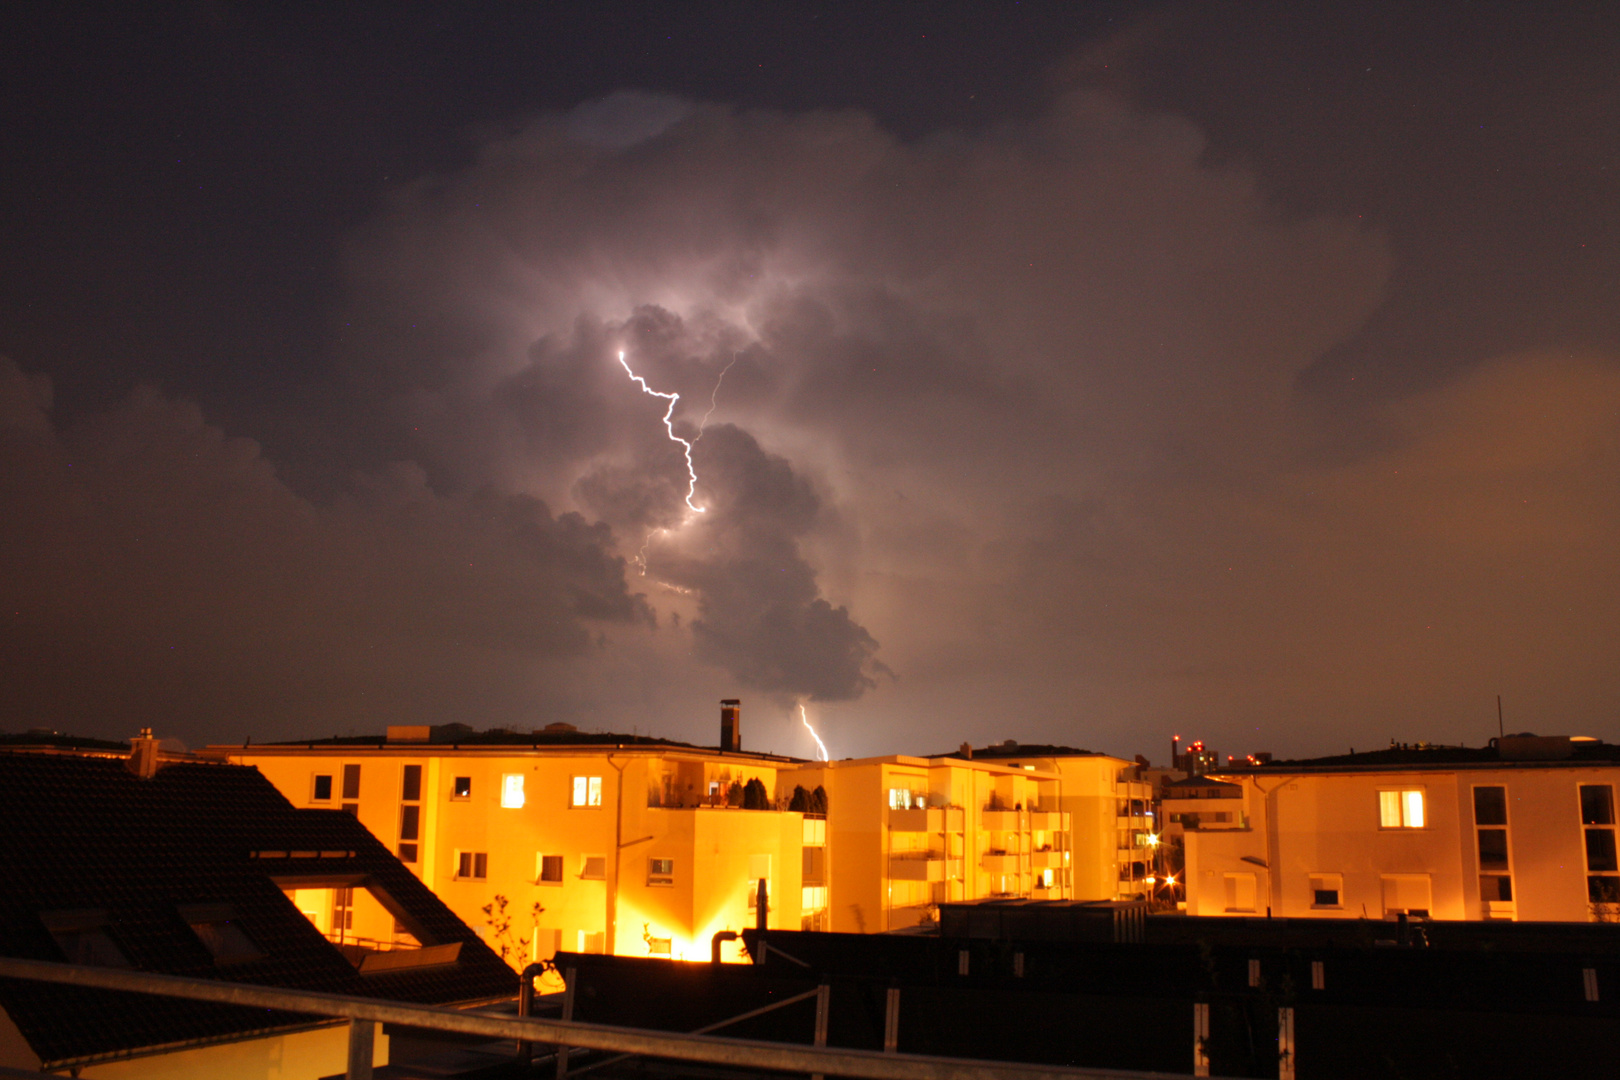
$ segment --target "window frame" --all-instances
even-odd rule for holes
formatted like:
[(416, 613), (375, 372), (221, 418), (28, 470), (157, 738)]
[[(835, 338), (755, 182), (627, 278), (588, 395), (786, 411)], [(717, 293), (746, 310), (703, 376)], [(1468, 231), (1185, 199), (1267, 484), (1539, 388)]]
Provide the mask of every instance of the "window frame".
[(661, 887), (672, 887), (675, 883), (675, 861), (673, 857), (665, 857), (649, 856), (648, 863), (647, 885)]
[[(551, 854), (537, 851), (536, 858), (536, 873), (535, 880), (537, 885), (552, 886), (563, 886), (566, 875), (566, 857), (561, 854)], [(551, 860), (555, 860), (556, 877), (548, 877), (546, 873), (547, 863)]]
[[(1345, 906), (1343, 875), (1339, 873), (1325, 872), (1308, 874), (1308, 886), (1312, 896), (1312, 902), (1310, 906), (1312, 910), (1343, 910)], [(1335, 898), (1333, 902), (1322, 902), (1321, 897), (1324, 892), (1331, 892)]]
[(471, 800), (472, 780), (471, 776), (455, 776), (452, 781), (451, 793), (449, 797), (451, 801), (467, 801)]
[(578, 774), (571, 776), (569, 792), (569, 809), (601, 809), (603, 805), (603, 778), (599, 775)]
[(522, 809), (526, 804), (526, 774), (518, 772), (501, 774), (500, 799), (500, 806), (504, 809)]
[[(1421, 831), (1429, 828), (1429, 816), (1427, 812), (1427, 786), (1403, 786), (1399, 787), (1379, 787), (1378, 792), (1379, 831), (1392, 832)], [(1396, 823), (1390, 823), (1389, 807), (1385, 797), (1395, 795)], [(1414, 795), (1418, 809), (1417, 820), (1414, 824), (1411, 812)]]
[(455, 849), (456, 865), (454, 879), (458, 881), (488, 881), (488, 853), (469, 850)]
[[(605, 855), (581, 855), (579, 876), (580, 880), (601, 881), (607, 881), (607, 860)], [(599, 861), (601, 865), (599, 874), (590, 874), (591, 864), (593, 860)]]
[[(334, 773), (311, 773), (311, 784), (310, 803), (329, 803), (333, 801), (334, 785)], [(322, 780), (325, 782), (326, 793), (321, 795)]]

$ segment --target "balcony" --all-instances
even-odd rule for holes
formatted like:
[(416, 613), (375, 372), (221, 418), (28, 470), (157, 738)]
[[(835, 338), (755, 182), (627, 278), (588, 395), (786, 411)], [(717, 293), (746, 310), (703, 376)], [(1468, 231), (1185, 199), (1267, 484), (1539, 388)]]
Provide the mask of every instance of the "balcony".
[[(960, 862), (946, 859), (943, 855), (934, 853), (909, 853), (892, 855), (889, 864), (889, 877), (893, 880), (934, 882), (943, 881), (949, 876), (960, 876)], [(953, 866), (956, 870), (955, 875), (948, 875)]]
[(891, 831), (916, 833), (929, 832), (942, 832), (945, 828), (945, 809), (940, 807), (927, 808), (893, 809), (889, 810), (889, 827)]
[(802, 841), (804, 846), (811, 847), (826, 846), (826, 818), (814, 818), (806, 816), (803, 822), (803, 834)]
[(1020, 819), (1024, 817), (1022, 812), (1016, 810), (1002, 809), (987, 809), (982, 812), (981, 821), (981, 829), (995, 831), (1017, 831), (1025, 827)]
[(1060, 851), (1038, 851), (1031, 854), (1031, 866), (1036, 869), (1051, 868), (1060, 868), (1068, 865), (1067, 853)]
[(1045, 831), (1068, 831), (1070, 827), (1068, 813), (1053, 812), (1030, 812), (1029, 817), (1029, 826), (1032, 830)]
[(1015, 853), (988, 853), (982, 856), (981, 865), (986, 872), (1001, 873), (1018, 872), (1021, 868), (1021, 856)]

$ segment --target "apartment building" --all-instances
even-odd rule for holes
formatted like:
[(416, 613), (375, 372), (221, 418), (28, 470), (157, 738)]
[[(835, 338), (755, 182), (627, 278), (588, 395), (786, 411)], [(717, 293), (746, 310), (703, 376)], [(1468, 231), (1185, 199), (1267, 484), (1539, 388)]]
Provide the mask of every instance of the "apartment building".
[[(803, 890), (804, 851), (823, 842), (823, 824), (779, 807), (777, 773), (793, 759), (741, 752), (735, 703), (727, 702), (726, 748), (710, 749), (641, 736), (583, 733), (558, 723), (536, 732), (475, 732), (463, 726), (389, 728), (385, 736), (209, 749), (234, 762), (257, 767), (295, 806), (339, 808), (353, 814), (460, 917), (515, 965), (569, 951), (708, 960), (714, 933), (754, 925), (757, 880), (768, 880), (768, 925), (798, 929), (826, 903), (825, 891)], [(739, 945), (729, 942), (723, 957), (737, 960)]]
[(979, 749), (965, 745), (947, 757), (1002, 764), (1028, 771), (1053, 774), (1057, 777), (1056, 808), (1069, 816), (1071, 857), (1062, 895), (1064, 899), (1109, 900), (1141, 897), (1152, 891), (1161, 831), (1151, 768), (1142, 759), (1132, 762), (1113, 756), (1064, 746), (1020, 744), (1011, 739)]
[(805, 852), (804, 873), (827, 889), (831, 898), (826, 918), (805, 921), (806, 928), (863, 933), (902, 929), (934, 921), (940, 902), (988, 897), (1063, 898), (1072, 893), (1070, 816), (1059, 809), (1059, 775), (1016, 764), (895, 755), (798, 765), (778, 774), (781, 787), (825, 791), (828, 803), (825, 847)]
[(1207, 791), (1185, 791), (1176, 801), (1185, 835), (1188, 914), (1377, 919), (1405, 915), (1449, 920), (1620, 921), (1620, 863), (1617, 859), (1616, 785), (1620, 783), (1620, 748), (1587, 738), (1507, 736), (1484, 748), (1400, 746), (1374, 752), (1222, 769), (1215, 778), (1238, 789), (1206, 783)]

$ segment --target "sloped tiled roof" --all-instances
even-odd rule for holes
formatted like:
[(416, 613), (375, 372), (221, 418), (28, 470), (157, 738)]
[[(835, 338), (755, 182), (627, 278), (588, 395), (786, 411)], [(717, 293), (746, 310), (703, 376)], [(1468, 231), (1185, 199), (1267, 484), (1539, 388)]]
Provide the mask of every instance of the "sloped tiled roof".
[[(253, 768), (207, 763), (173, 763), (146, 780), (131, 774), (120, 759), (0, 752), (0, 954), (52, 961), (64, 960), (40, 913), (72, 909), (105, 910), (107, 933), (137, 970), (432, 1004), (485, 1001), (515, 994), (517, 978), (497, 956), (351, 815), (338, 811), (296, 809)], [(58, 985), (0, 980), (0, 1003), (47, 1067), (121, 1055), (139, 1048), (230, 1037), (308, 1023), (309, 1018), (260, 1010)], [(457, 963), (363, 976), (304, 918), (271, 876), (365, 875), (367, 885), (385, 891), (410, 915), (426, 944), (462, 943)], [(265, 957), (220, 968), (177, 910), (188, 904), (229, 904), (232, 916)], [(299, 854), (328, 852), (328, 857), (257, 859), (253, 853), (268, 850)]]

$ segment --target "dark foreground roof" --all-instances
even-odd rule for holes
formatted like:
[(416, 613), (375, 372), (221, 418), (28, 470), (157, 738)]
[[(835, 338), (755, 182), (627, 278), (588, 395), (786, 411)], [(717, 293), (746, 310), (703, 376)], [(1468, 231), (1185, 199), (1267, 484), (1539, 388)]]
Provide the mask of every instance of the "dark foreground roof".
[[(338, 811), (296, 809), (253, 768), (205, 763), (173, 764), (142, 780), (115, 758), (0, 753), (0, 954), (60, 962), (68, 959), (43, 921), (45, 913), (92, 912), (136, 970), (433, 1004), (487, 1001), (515, 994), (517, 978), (495, 954), (351, 815)], [(309, 1024), (310, 1017), (58, 985), (0, 980), (0, 1003), (47, 1068), (124, 1055), (140, 1048), (224, 1039)], [(341, 877), (390, 896), (424, 945), (462, 943), (456, 962), (364, 976), (303, 916), (275, 881), (301, 875), (311, 882)], [(203, 904), (224, 909), (264, 956), (222, 967), (187, 924), (179, 906)], [(291, 857), (257, 859), (271, 850)]]

